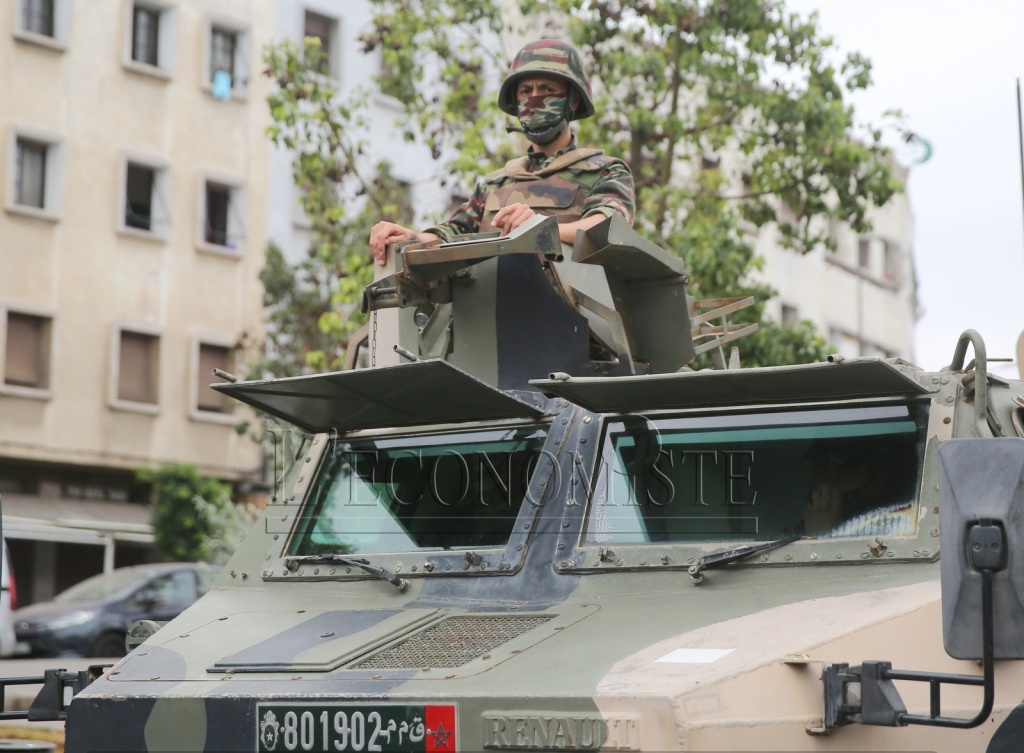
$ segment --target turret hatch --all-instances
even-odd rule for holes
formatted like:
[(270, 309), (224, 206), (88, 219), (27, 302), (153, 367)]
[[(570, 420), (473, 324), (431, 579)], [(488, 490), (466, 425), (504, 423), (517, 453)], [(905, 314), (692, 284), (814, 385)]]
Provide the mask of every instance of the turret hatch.
[(921, 383), (910, 368), (876, 358), (832, 363), (826, 362), (802, 365), (745, 369), (686, 372), (629, 377), (557, 378), (530, 381), (545, 394), (561, 397), (594, 412), (617, 413), (659, 409), (684, 409), (714, 406), (815, 402), (831, 400), (922, 395), (932, 391)]
[(211, 385), (217, 390), (253, 407), (289, 422), (311, 433), (443, 423), (541, 417), (544, 413), (540, 399), (529, 402), (495, 388), (445, 361), (426, 360), (406, 364), (363, 370), (327, 373), (268, 381), (254, 381)]

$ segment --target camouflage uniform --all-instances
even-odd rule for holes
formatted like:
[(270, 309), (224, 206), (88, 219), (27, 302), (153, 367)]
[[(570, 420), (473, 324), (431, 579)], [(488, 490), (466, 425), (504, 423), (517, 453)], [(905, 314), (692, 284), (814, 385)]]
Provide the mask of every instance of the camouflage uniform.
[(633, 223), (635, 207), (633, 176), (628, 166), (620, 160), (606, 156), (598, 150), (577, 148), (574, 138), (569, 145), (550, 157), (532, 148), (525, 157), (510, 161), (505, 167), (486, 176), (477, 186), (472, 197), (455, 210), (447, 220), (425, 231), (439, 235), (445, 242), (455, 235), (493, 230), (490, 221), (498, 209), (512, 203), (525, 203), (540, 214), (558, 216), (559, 222), (572, 222), (596, 213), (608, 216), (617, 211)]
[[(635, 208), (634, 182), (629, 167), (621, 160), (606, 156), (599, 150), (578, 148), (574, 136), (569, 144), (550, 157), (532, 147), (524, 157), (511, 161), (479, 182), (472, 197), (458, 208), (446, 221), (425, 230), (447, 241), (455, 235), (493, 230), (492, 220), (499, 209), (514, 203), (526, 204), (539, 214), (557, 216), (560, 223), (574, 222), (596, 213), (608, 216), (618, 211), (632, 224)], [(560, 40), (539, 40), (523, 48), (516, 56), (499, 92), (499, 108), (518, 119), (520, 124), (510, 129), (522, 132), (535, 144), (549, 144), (562, 133), (571, 120), (589, 117), (595, 112), (590, 85), (578, 52), (569, 44)], [(516, 87), (521, 79), (537, 76), (553, 78), (566, 83), (566, 95), (545, 95), (517, 98)]]

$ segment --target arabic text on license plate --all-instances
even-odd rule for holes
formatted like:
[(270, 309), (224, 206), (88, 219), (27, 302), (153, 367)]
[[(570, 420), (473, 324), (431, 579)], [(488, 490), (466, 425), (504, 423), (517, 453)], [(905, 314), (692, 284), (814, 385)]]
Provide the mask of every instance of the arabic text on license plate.
[(456, 709), (454, 705), (416, 705), (382, 704), (364, 705), (325, 703), (289, 704), (291, 703), (258, 703), (257, 712), (258, 753), (386, 753), (395, 752), (452, 753), (456, 752)]

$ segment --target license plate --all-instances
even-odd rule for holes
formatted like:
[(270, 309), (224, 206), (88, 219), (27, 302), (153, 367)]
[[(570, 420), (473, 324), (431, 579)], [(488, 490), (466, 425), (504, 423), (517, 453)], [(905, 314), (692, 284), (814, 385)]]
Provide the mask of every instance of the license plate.
[(456, 735), (456, 709), (455, 705), (360, 704), (316, 703), (296, 704), (271, 702), (257, 704), (258, 753), (364, 753), (415, 752), (434, 753), (440, 751), (451, 753), (457, 752)]

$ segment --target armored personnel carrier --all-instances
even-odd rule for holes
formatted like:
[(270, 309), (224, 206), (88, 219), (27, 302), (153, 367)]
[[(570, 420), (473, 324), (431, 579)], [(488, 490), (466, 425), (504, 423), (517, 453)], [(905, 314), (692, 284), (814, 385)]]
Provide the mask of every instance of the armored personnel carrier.
[[(860, 750), (1017, 751), (1024, 728), (1024, 664), (1024, 623), (1019, 590), (1024, 576), (1024, 385), (988, 375), (984, 343), (975, 332), (964, 333), (947, 368), (928, 374), (899, 359), (848, 359), (790, 367), (683, 371), (706, 322), (686, 300), (680, 268), (607, 226), (578, 242), (570, 257), (555, 245), (517, 249), (518, 237), (400, 250), (396, 269), (367, 292), (368, 308), (398, 316), (378, 323), (375, 347), (382, 359), (388, 331), (407, 361), (363, 370), (219, 386), (220, 390), (296, 428), (286, 447), (290, 463), (262, 520), (242, 544), (209, 593), (172, 623), (137, 628), (149, 638), (65, 703), (68, 753), (103, 751), (428, 751), (551, 750), (849, 751)], [(472, 344), (488, 326), (518, 334), (500, 279), (505, 274), (571, 316), (535, 354), (524, 340), (479, 349)], [(590, 257), (602, 265), (562, 272), (549, 267)], [(659, 298), (687, 322), (656, 321)], [(719, 302), (718, 339), (732, 334)], [(539, 304), (528, 299), (517, 315), (534, 316)]]

